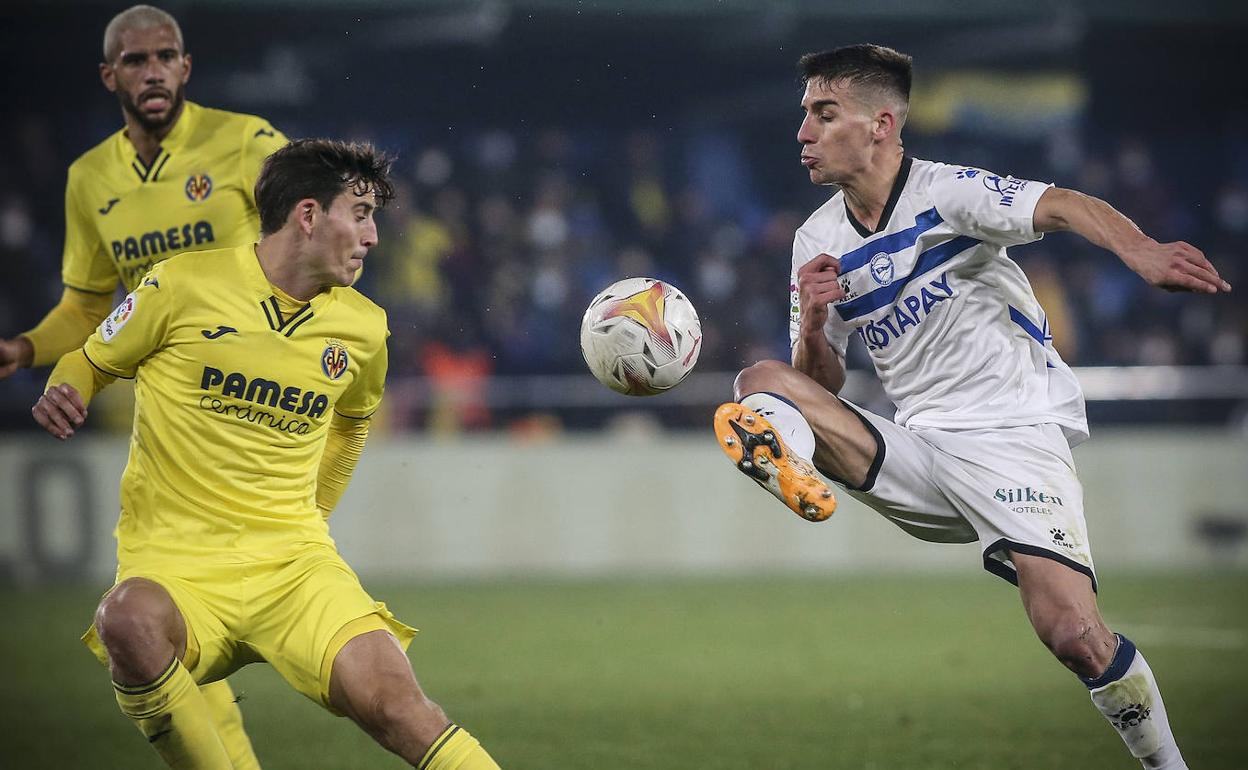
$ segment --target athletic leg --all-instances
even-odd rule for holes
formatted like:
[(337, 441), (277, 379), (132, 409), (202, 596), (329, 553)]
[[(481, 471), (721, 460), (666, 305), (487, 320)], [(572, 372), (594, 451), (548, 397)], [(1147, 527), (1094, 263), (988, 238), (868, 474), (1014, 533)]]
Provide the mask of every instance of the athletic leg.
[(1016, 568), (1020, 592), (1026, 613), (1040, 639), (1058, 660), (1078, 676), (1090, 690), (1093, 703), (1121, 736), (1131, 752), (1146, 768), (1162, 770), (1187, 770), (1170, 728), (1157, 683), (1143, 656), (1129, 640), (1109, 630), (1100, 615), (1091, 581), (1087, 576), (1049, 558), (1013, 551), (1010, 556)]
[(233, 765), (217, 734), (210, 710), (192, 677), (182, 665), (181, 658), (185, 655), (187, 638), (186, 624), (176, 605), (162, 586), (150, 580), (132, 578), (122, 582), (103, 599), (96, 612), (95, 627), (107, 652), (117, 700), (123, 713), (130, 717), (169, 767), (211, 770), (232, 770)]
[(358, 724), (382, 746), (423, 770), (497, 770), (498, 766), (468, 732), (451, 723), (441, 708), (423, 693), (413, 673), (408, 659), (395, 638), (386, 631), (374, 630), (355, 637), (345, 644), (334, 659), (329, 688), (330, 704)]
[[(771, 394), (790, 401), (815, 437), (814, 454), (806, 458), (832, 477), (855, 487), (862, 486), (877, 455), (878, 445), (875, 437), (866, 427), (856, 413), (839, 399), (816, 382), (787, 364), (777, 361), (762, 361), (740, 372), (734, 384), (734, 398), (739, 402), (753, 394)], [(791, 419), (782, 419), (776, 427), (784, 434)]]
[(238, 700), (226, 678), (201, 686), (200, 690), (207, 704), (220, 739), (230, 757), (234, 770), (260, 770), (260, 766), (249, 737), (246, 733)]

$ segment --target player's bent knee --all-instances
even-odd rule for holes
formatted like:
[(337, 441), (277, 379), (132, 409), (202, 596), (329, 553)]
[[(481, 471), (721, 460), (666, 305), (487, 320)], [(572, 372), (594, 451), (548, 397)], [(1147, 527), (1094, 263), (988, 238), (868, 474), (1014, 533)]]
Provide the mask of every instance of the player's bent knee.
[(734, 398), (740, 399), (749, 394), (762, 391), (771, 392), (778, 392), (784, 395), (784, 382), (791, 373), (795, 371), (789, 364), (775, 360), (762, 360), (739, 372), (734, 384)]
[(449, 719), (440, 706), (425, 696), (419, 690), (402, 687), (382, 687), (368, 698), (368, 705), (356, 715), (370, 733), (379, 737), (386, 746), (397, 746), (404, 742), (403, 737), (411, 737), (426, 747), (449, 725)]
[(147, 648), (162, 642), (175, 642), (177, 613), (172, 601), (159, 586), (148, 581), (128, 580), (120, 584), (102, 600), (95, 614), (96, 628), (102, 642), (112, 655), (137, 648)]
[(1096, 619), (1075, 612), (1037, 629), (1041, 640), (1057, 659), (1068, 668), (1084, 677), (1100, 675), (1112, 654), (1113, 645), (1110, 632)]

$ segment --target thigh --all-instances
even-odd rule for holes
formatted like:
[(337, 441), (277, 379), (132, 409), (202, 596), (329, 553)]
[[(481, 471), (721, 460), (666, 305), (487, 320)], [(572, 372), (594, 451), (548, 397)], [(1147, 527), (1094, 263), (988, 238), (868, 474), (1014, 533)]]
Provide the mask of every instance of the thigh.
[(1096, 580), (1084, 518), (1082, 489), (1075, 472), (1068, 447), (1060, 429), (1052, 424), (988, 430), (962, 431), (925, 431), (920, 434), (942, 451), (938, 477), (950, 500), (957, 505), (977, 532), (982, 547), (985, 569), (1018, 585), (1014, 554), (1026, 554), (1054, 561), (1079, 574), (1094, 592)]
[(248, 596), (249, 615), (244, 641), (255, 653), (270, 663), (296, 690), (335, 713), (340, 713), (331, 706), (329, 695), (330, 676), (336, 655), (353, 637), (382, 629), (393, 635), (404, 650), (417, 632), (397, 620), (384, 604), (376, 601), (364, 590), (355, 574), (335, 551), (317, 548), (291, 562), (258, 568), (249, 578), (250, 590)]
[(854, 498), (867, 505), (913, 537), (930, 542), (957, 543), (973, 542), (978, 535), (959, 508), (950, 501), (938, 477), (942, 456), (934, 447), (914, 432), (880, 416), (847, 402), (842, 402), (853, 417), (874, 436), (878, 451), (863, 486), (850, 486), (817, 463), (820, 471), (844, 486)]

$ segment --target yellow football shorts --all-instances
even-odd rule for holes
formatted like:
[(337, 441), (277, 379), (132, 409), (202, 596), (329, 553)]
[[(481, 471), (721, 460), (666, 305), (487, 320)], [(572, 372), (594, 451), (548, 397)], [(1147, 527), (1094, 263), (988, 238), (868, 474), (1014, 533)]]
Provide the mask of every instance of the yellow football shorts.
[[(183, 664), (200, 685), (221, 679), (249, 663), (267, 661), (299, 692), (337, 714), (329, 703), (329, 684), (334, 658), (350, 639), (376, 629), (391, 632), (405, 651), (417, 631), (397, 620), (384, 604), (371, 599), (355, 574), (333, 548), (313, 546), (293, 557), (242, 564), (192, 564), (164, 562), (150, 565), (124, 565), (119, 571), (115, 585), (131, 578), (143, 578), (159, 584), (167, 591), (187, 622), (187, 648)], [(81, 639), (106, 666), (106, 651), (93, 624)]]

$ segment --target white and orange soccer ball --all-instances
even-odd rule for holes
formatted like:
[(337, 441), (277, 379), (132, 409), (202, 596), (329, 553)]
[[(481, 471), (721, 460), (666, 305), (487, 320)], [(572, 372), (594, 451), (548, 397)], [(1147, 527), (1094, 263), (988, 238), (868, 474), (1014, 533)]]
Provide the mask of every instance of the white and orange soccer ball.
[(696, 363), (701, 346), (702, 334), (698, 317), (693, 305), (682, 292), (672, 285), (650, 278), (637, 277), (625, 279), (612, 284), (595, 297), (588, 307), (582, 321), (580, 341), (584, 359), (597, 379), (619, 393), (638, 396), (653, 395), (670, 390), (686, 378)]

